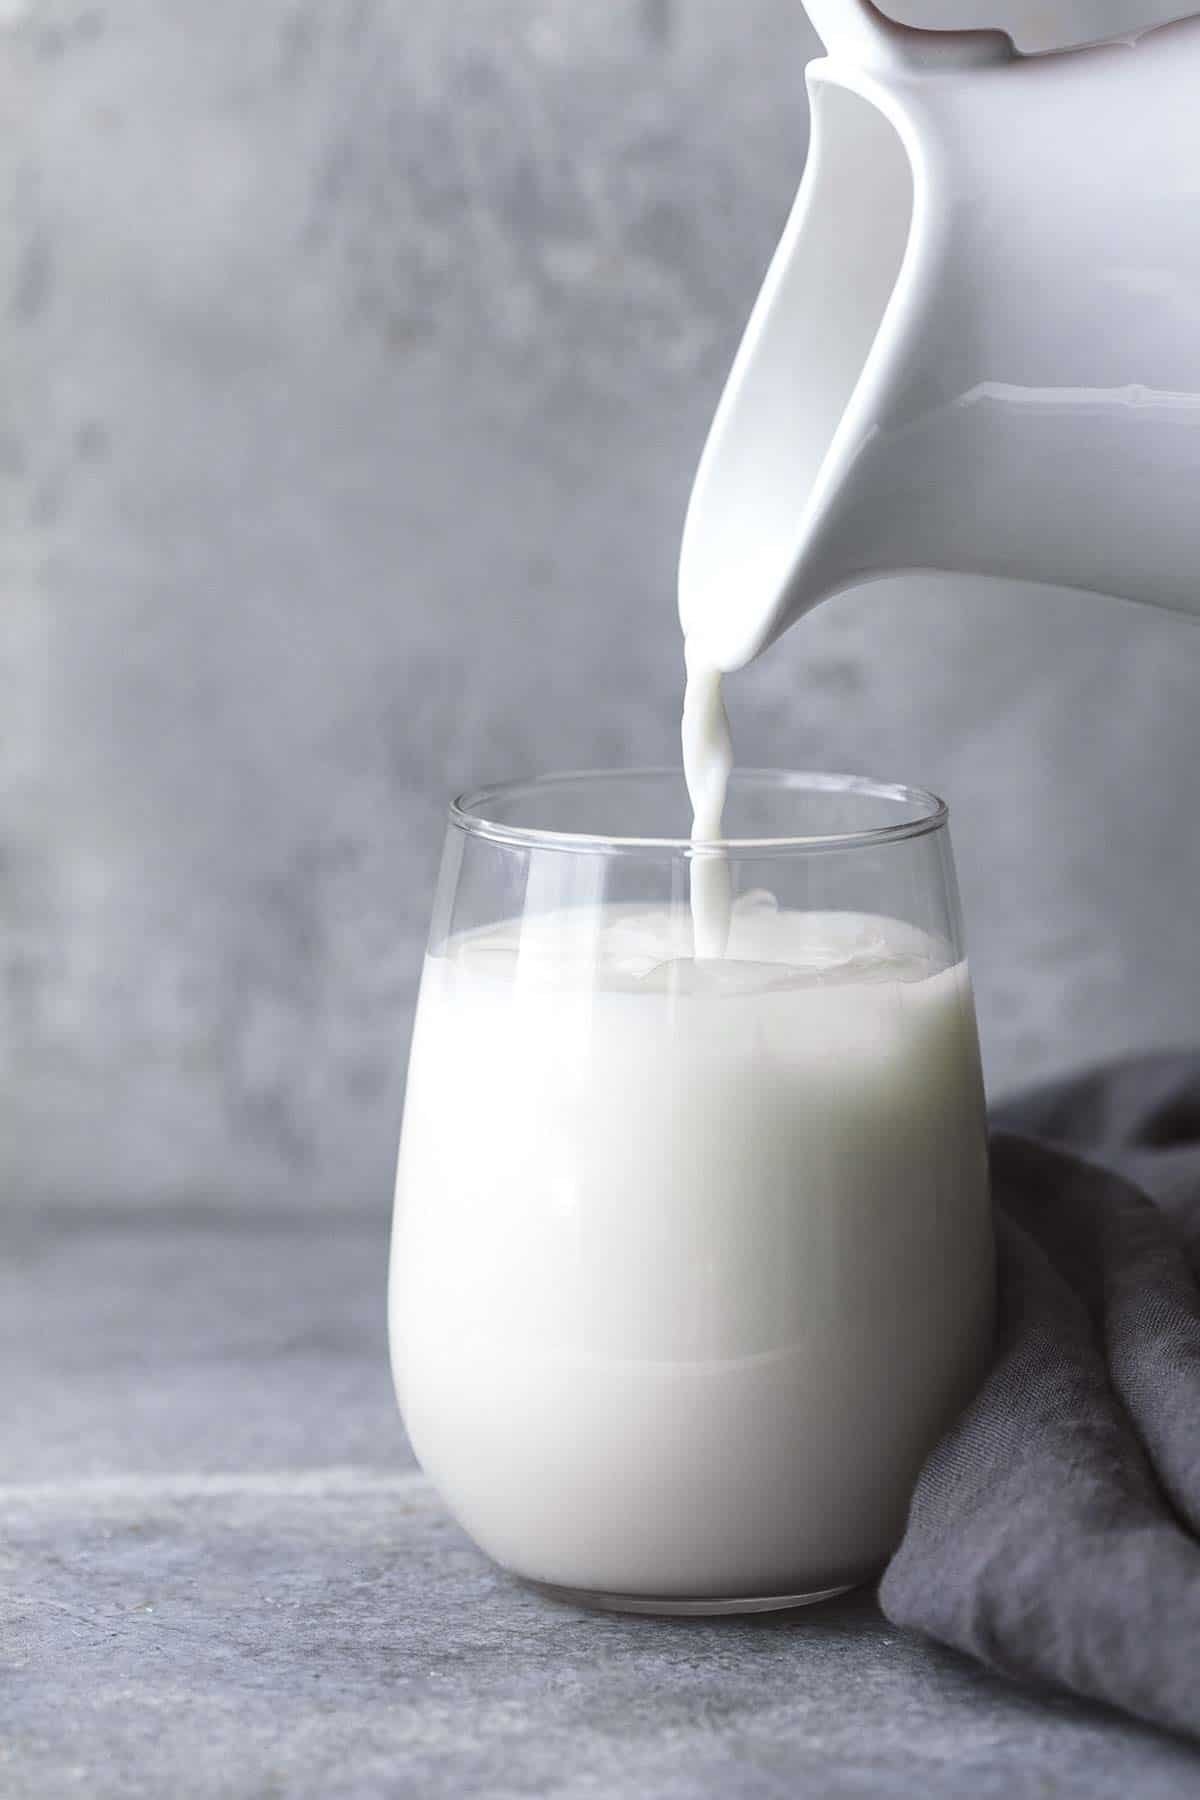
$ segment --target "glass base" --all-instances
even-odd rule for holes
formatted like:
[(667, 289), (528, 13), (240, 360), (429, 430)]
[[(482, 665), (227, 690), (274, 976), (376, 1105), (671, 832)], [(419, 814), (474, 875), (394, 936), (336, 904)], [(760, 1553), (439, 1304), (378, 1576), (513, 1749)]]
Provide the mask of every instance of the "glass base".
[(850, 1592), (856, 1583), (847, 1583), (820, 1590), (784, 1595), (685, 1599), (681, 1598), (615, 1594), (590, 1590), (582, 1590), (529, 1580), (524, 1584), (549, 1598), (578, 1607), (602, 1611), (673, 1617), (706, 1617), (774, 1612), (813, 1605)]

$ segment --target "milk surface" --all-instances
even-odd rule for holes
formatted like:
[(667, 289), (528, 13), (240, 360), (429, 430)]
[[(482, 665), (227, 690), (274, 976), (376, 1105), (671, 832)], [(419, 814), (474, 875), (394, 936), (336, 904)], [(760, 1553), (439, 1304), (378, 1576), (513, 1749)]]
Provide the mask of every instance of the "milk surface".
[(721, 959), (693, 960), (693, 923), (686, 909), (576, 908), (453, 938), (425, 961), (399, 1165), (390, 1324), (398, 1392), (417, 1456), (472, 1537), (498, 1561), (529, 1578), (607, 1594), (691, 1598), (801, 1594), (867, 1576), (896, 1544), (919, 1463), (978, 1381), (991, 1337), (992, 1258), (978, 1054), (967, 972), (943, 944), (898, 921), (861, 914), (784, 912), (762, 893), (733, 905)]

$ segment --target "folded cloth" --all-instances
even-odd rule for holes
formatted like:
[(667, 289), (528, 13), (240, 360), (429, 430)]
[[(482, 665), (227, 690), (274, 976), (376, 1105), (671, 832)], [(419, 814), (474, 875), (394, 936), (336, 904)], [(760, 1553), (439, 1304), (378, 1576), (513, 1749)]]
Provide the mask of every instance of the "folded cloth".
[(1200, 1730), (1200, 1055), (1162, 1055), (1056, 1085), (999, 1109), (994, 1118), (992, 1168), (998, 1232), (1000, 1317), (994, 1363), (978, 1396), (929, 1459), (918, 1482), (904, 1539), (883, 1578), (880, 1601), (890, 1620), (920, 1630), (1011, 1674), (1055, 1684), (1199, 1738)]

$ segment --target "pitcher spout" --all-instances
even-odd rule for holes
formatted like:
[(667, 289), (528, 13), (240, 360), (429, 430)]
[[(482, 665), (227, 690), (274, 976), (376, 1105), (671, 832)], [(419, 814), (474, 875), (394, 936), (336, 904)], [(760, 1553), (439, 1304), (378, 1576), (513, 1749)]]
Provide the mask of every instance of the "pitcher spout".
[(809, 155), (803, 182), (744, 335), (699, 464), (684, 527), (680, 565), (680, 612), (685, 633), (701, 642), (715, 666), (740, 667), (842, 579), (827, 551), (832, 514), (881, 412), (881, 384), (895, 380), (897, 350), (909, 324), (917, 260), (918, 199), (912, 135), (886, 95), (824, 77), (825, 64), (809, 68), (812, 117)]

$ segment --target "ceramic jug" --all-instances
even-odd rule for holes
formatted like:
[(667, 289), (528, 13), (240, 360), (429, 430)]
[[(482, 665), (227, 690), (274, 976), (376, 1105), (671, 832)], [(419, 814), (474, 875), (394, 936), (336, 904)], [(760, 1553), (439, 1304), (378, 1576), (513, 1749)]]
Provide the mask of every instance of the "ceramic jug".
[(809, 0), (809, 11), (829, 53), (807, 69), (813, 137), (803, 182), (713, 421), (690, 502), (681, 558), (682, 623), (717, 667), (738, 668), (811, 607), (851, 586), (905, 570), (1069, 586), (1200, 613), (1200, 17), (1159, 27), (1133, 40), (1023, 57), (1002, 32), (929, 33), (889, 22), (868, 0)]

